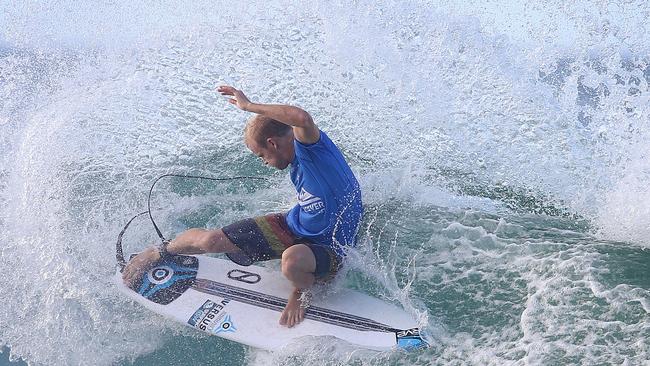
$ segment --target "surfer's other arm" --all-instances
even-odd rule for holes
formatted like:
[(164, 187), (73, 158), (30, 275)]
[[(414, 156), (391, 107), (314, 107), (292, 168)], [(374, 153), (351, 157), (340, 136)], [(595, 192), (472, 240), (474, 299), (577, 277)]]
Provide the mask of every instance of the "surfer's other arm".
[(231, 96), (234, 98), (228, 99), (230, 103), (245, 111), (251, 112), (265, 116), (285, 124), (292, 126), (295, 139), (304, 144), (311, 144), (316, 143), (319, 139), (320, 133), (317, 127), (309, 113), (298, 107), (288, 105), (266, 104), (251, 103), (243, 92), (230, 86), (219, 86), (218, 91), (223, 95)]

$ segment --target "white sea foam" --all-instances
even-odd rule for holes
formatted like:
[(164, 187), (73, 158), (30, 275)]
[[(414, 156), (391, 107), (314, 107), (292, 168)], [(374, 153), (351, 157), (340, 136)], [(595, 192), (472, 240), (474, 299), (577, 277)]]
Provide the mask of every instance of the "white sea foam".
[[(114, 236), (132, 213), (141, 212), (150, 182), (161, 173), (174, 172), (233, 175), (234, 171), (272, 176), (273, 182), (250, 193), (223, 190), (188, 198), (166, 182), (155, 193), (156, 216), (165, 232), (174, 232), (193, 222), (193, 209), (219, 212), (196, 220), (215, 227), (247, 214), (286, 209), (294, 197), (284, 177), (261, 168), (241, 143), (241, 128), (247, 115), (232, 108), (213, 91), (216, 85), (229, 82), (245, 90), (253, 100), (303, 105), (339, 145), (360, 177), (368, 210), (360, 253), (352, 267), (371, 282), (368, 290), (404, 306), (432, 330), (442, 347), (419, 355), (367, 359), (367, 363), (429, 364), (433, 355), (441, 362), (544, 364), (555, 360), (636, 364), (648, 357), (648, 344), (629, 340), (647, 331), (648, 291), (638, 284), (611, 284), (602, 279), (608, 256), (591, 247), (573, 245), (596, 240), (574, 228), (582, 224), (514, 214), (556, 210), (586, 218), (598, 237), (648, 246), (648, 81), (650, 77), (647, 42), (648, 6), (645, 2), (546, 2), (542, 4), (474, 2), (472, 6), (443, 3), (383, 3), (316, 2), (303, 6), (280, 1), (265, 4), (197, 2), (188, 3), (118, 2), (103, 4), (28, 1), (0, 3), (0, 206), (1, 251), (0, 286), (7, 301), (0, 312), (0, 343), (10, 345), (13, 353), (37, 364), (111, 364), (156, 350), (181, 331), (122, 298), (111, 285)], [(146, 222), (137, 222), (124, 242), (131, 251), (156, 239)], [(251, 355), (251, 364), (286, 362), (296, 355)]]

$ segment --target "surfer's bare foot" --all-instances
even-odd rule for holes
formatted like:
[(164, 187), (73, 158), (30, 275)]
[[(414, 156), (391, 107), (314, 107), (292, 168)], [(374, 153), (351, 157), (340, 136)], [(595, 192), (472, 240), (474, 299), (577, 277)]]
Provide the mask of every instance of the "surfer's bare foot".
[(304, 320), (305, 308), (301, 306), (301, 302), (300, 300), (301, 294), (300, 290), (296, 289), (290, 294), (287, 304), (281, 315), (279, 322), (282, 325), (284, 325), (290, 328), (298, 324)]
[(122, 272), (122, 277), (125, 285), (133, 289), (135, 283), (142, 275), (145, 272), (152, 268), (155, 263), (161, 259), (157, 249), (152, 247), (145, 250), (129, 261), (128, 263)]

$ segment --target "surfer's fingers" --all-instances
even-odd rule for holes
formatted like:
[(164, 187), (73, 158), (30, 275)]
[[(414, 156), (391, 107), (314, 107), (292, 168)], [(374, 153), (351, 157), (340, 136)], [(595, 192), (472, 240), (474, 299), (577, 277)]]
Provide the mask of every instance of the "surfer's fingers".
[(234, 95), (234, 94), (236, 91), (236, 89), (230, 86), (219, 86), (217, 90), (222, 94), (225, 95)]

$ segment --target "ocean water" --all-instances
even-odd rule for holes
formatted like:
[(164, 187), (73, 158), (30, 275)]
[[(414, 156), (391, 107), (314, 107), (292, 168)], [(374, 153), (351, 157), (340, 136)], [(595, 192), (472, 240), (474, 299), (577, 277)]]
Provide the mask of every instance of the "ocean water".
[[(0, 288), (0, 364), (63, 365), (448, 365), (643, 365), (650, 361), (650, 147), (650, 5), (644, 1), (416, 1), (230, 2), (107, 1), (94, 3), (54, 1), (6, 1), (0, 4)], [(153, 193), (154, 215), (167, 236), (189, 227), (217, 227), (248, 216), (288, 209), (295, 200), (287, 174), (264, 167), (242, 144), (242, 129), (248, 114), (229, 105), (214, 89), (224, 83), (243, 89), (253, 101), (296, 104), (306, 109), (342, 150), (360, 180), (366, 211), (356, 252), (350, 257), (346, 278), (336, 285), (356, 288), (406, 308), (428, 332), (434, 346), (421, 352), (372, 353), (330, 341), (310, 340), (278, 353), (264, 352), (190, 330), (154, 315), (120, 295), (113, 284), (115, 238), (129, 217), (144, 210), (150, 183), (164, 173), (197, 174), (219, 177), (247, 174), (271, 178), (268, 182), (193, 182), (176, 179), (163, 180)], [(157, 240), (153, 228), (145, 219), (135, 222), (125, 237), (126, 252), (136, 251)]]

